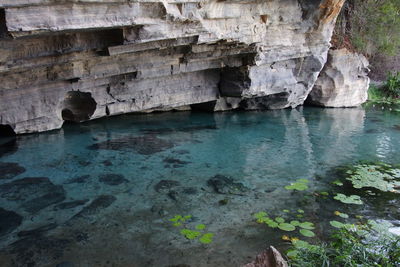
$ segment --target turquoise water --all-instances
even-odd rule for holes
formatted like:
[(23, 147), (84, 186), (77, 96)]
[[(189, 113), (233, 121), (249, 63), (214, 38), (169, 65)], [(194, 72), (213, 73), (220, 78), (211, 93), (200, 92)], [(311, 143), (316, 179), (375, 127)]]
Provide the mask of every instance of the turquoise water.
[[(270, 245), (285, 248), (281, 231), (255, 223), (252, 213), (264, 211), (280, 217), (283, 209), (304, 209), (304, 218), (317, 224), (316, 238), (324, 239), (327, 234), (329, 220), (333, 218), (333, 211), (339, 209), (353, 216), (362, 215), (368, 218), (389, 220), (399, 227), (400, 222), (399, 199), (391, 197), (377, 200), (364, 197), (365, 206), (347, 207), (331, 199), (307, 199), (306, 195), (318, 190), (333, 191), (331, 183), (335, 178), (335, 168), (362, 160), (379, 161), (396, 164), (400, 163), (400, 114), (386, 109), (323, 109), (307, 107), (298, 109), (255, 112), (198, 113), (182, 112), (123, 116), (80, 124), (67, 124), (60, 131), (22, 136), (13, 139), (0, 139), (0, 171), (0, 214), (0, 261), (6, 266), (119, 266), (171, 266), (181, 264), (192, 266), (239, 266), (252, 260), (259, 253)], [(206, 225), (204, 232), (214, 233), (213, 242), (204, 245), (197, 240), (188, 240), (180, 234), (180, 227), (174, 227), (169, 219), (177, 215), (192, 215), (186, 223), (191, 228), (200, 223)], [(287, 191), (284, 186), (301, 178), (310, 180), (308, 193)]]

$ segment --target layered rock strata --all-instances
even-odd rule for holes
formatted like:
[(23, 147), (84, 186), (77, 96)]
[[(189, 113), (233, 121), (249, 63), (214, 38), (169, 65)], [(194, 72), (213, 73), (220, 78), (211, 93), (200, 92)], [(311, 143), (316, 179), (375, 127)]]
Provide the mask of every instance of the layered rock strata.
[(326, 107), (355, 107), (367, 101), (369, 84), (370, 80), (368, 76), (369, 71), (368, 66), (369, 64), (367, 59), (363, 55), (351, 52), (344, 48), (339, 50), (330, 50), (328, 54), (328, 59), (326, 64), (320, 74), (312, 90), (307, 99), (307, 102), (316, 105)]
[(247, 109), (296, 107), (304, 102), (325, 62), (335, 20), (344, 0), (307, 1), (303, 0), (268, 1), (238, 0), (217, 1), (213, 0), (64, 0), (0, 0), (0, 125), (9, 126), (17, 133), (29, 133), (60, 128), (65, 120), (80, 121), (131, 112), (159, 110), (168, 110), (189, 105), (210, 110), (223, 110), (241, 107)]

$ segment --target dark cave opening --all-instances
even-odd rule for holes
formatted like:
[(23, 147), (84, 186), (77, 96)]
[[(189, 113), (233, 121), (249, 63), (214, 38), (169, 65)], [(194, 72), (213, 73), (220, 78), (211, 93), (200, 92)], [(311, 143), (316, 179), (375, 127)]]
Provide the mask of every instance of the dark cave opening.
[(86, 92), (74, 91), (69, 91), (66, 95), (64, 101), (63, 100), (62, 119), (65, 121), (79, 122), (89, 120), (94, 113), (97, 105), (96, 101), (92, 98), (91, 93)]
[(6, 125), (0, 124), (0, 137), (12, 137), (16, 135), (16, 134), (13, 129), (10, 125)]

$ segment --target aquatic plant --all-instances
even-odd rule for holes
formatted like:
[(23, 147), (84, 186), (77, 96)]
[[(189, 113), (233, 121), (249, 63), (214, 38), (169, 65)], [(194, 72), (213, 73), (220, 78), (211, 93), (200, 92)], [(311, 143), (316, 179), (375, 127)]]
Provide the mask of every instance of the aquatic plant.
[(357, 195), (353, 195), (347, 196), (343, 194), (339, 193), (335, 195), (334, 199), (343, 202), (341, 203), (350, 204), (354, 204), (359, 205), (363, 204), (363, 201), (359, 198), (361, 197)]
[(338, 186), (343, 186), (343, 184), (340, 180), (336, 180), (331, 183)]
[(339, 216), (346, 219), (347, 218), (349, 218), (348, 214), (340, 212), (341, 211), (336, 211), (333, 213), (337, 216)]
[(342, 225), (331, 236), (331, 242), (327, 243), (323, 242), (316, 244), (311, 244), (305, 241), (299, 240), (291, 240), (292, 246), (286, 253), (290, 260), (290, 266), (299, 267), (330, 266), (382, 266), (391, 267), (400, 266), (400, 237), (393, 235), (388, 231), (390, 224), (382, 222), (367, 221), (369, 223), (360, 223), (347, 228), (347, 224), (342, 224), (338, 222), (337, 226)]
[(213, 233), (207, 233), (203, 235), (199, 240), (200, 242), (204, 244), (208, 244), (212, 242), (212, 239), (214, 235)]
[[(294, 231), (298, 229), (300, 234), (307, 237), (312, 237), (316, 235), (311, 231), (311, 230), (315, 228), (313, 223), (311, 222), (301, 222), (297, 220), (291, 220), (290, 223), (285, 222), (285, 219), (281, 217), (277, 217), (274, 219), (270, 218), (266, 212), (262, 211), (263, 212), (258, 212), (253, 215), (256, 219), (256, 222), (262, 224), (266, 224), (268, 227), (273, 228), (278, 228), (283, 231), (290, 232)], [(303, 212), (305, 211), (301, 210), (299, 210)], [(284, 235), (283, 238), (285, 237)]]
[(285, 186), (285, 189), (290, 190), (294, 190), (303, 191), (307, 189), (308, 189), (308, 185), (306, 185), (310, 182), (306, 179), (298, 179), (296, 182), (292, 183), (289, 185)]
[(306, 237), (313, 237), (315, 236), (314, 232), (311, 231), (306, 229), (301, 229), (300, 228), (299, 233)]
[(201, 233), (200, 232), (188, 229), (184, 228), (186, 229), (183, 229), (179, 232), (183, 235), (188, 239), (191, 240), (195, 239), (201, 235)]
[(195, 228), (198, 230), (203, 230), (207, 227), (203, 224), (198, 224), (198, 226), (197, 224)]
[(386, 192), (400, 193), (400, 190), (396, 190), (400, 187), (400, 169), (393, 168), (387, 164), (373, 165), (375, 164), (360, 164), (355, 166), (346, 172), (349, 175), (346, 179), (352, 183), (353, 187), (358, 189), (363, 188), (374, 188)]
[(338, 221), (333, 220), (329, 222), (331, 226), (332, 226), (336, 228), (342, 228), (346, 225)]
[[(208, 244), (212, 242), (212, 239), (214, 235), (213, 233), (202, 233), (202, 229), (203, 230), (207, 229), (205, 224), (198, 224), (195, 226), (195, 230), (190, 229), (187, 225), (187, 221), (191, 219), (193, 217), (190, 215), (183, 216), (181, 215), (175, 215), (174, 217), (169, 219), (169, 221), (173, 223), (173, 226), (178, 227), (184, 227), (180, 230), (180, 234), (182, 235), (189, 240), (193, 240), (198, 239), (199, 242), (204, 244)], [(262, 214), (258, 215), (261, 217)]]

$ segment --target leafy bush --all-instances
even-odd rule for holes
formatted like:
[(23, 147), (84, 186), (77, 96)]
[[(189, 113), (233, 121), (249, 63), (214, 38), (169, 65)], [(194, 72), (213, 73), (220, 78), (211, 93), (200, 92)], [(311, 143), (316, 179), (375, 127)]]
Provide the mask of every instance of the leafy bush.
[(353, 47), (358, 51), (364, 54), (371, 55), (381, 53), (394, 56), (400, 50), (400, 0), (351, 0), (346, 2), (342, 11), (338, 19), (335, 31), (336, 37), (344, 45), (350, 46), (346, 42), (348, 38)]
[(396, 72), (398, 73), (389, 73), (385, 84), (383, 88), (386, 94), (394, 98), (399, 98), (400, 96), (400, 72)]

